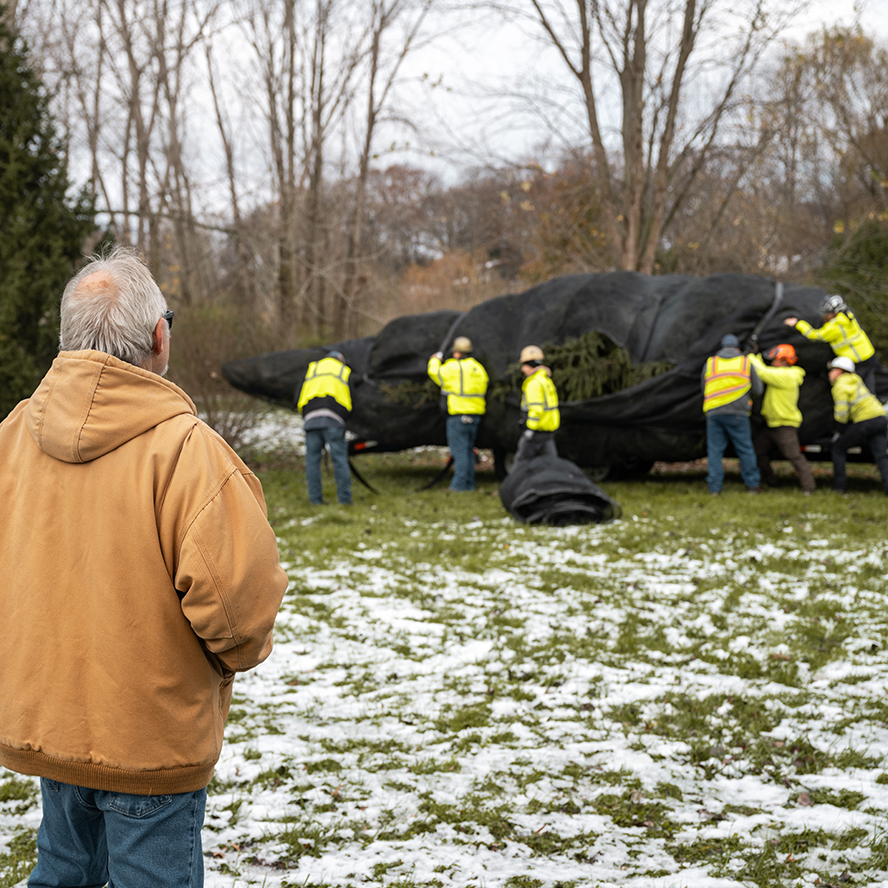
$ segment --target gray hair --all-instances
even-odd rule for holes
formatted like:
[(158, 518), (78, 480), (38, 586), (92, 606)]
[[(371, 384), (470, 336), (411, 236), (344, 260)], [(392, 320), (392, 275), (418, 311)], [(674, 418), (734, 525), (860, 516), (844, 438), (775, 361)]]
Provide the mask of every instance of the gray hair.
[(166, 300), (146, 265), (134, 251), (118, 246), (106, 256), (95, 254), (65, 287), (61, 302), (60, 351), (97, 350), (141, 367), (153, 352), (153, 333), (157, 322), (167, 309)]

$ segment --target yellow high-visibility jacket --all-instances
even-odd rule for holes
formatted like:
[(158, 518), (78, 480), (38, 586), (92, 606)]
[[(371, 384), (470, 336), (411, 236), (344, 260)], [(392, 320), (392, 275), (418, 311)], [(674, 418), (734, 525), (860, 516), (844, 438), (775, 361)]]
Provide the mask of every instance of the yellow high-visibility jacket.
[(526, 429), (534, 431), (555, 432), (560, 426), (560, 412), (558, 408), (558, 398), (556, 389), (550, 377), (550, 372), (547, 367), (541, 366), (532, 374), (525, 378), (522, 388), (521, 408), (526, 414)]
[(296, 407), (304, 415), (313, 409), (328, 408), (340, 415), (351, 412), (352, 402), (349, 384), (351, 369), (336, 358), (328, 356), (309, 365)]
[(874, 354), (874, 347), (852, 312), (841, 312), (817, 329), (804, 320), (799, 320), (795, 327), (805, 338), (827, 342), (837, 356), (847, 357), (856, 363), (864, 362)]
[(715, 355), (707, 359), (704, 378), (704, 413), (742, 398), (746, 398), (748, 407), (748, 394), (751, 390), (750, 363), (748, 356), (722, 357)]
[(885, 415), (885, 410), (877, 397), (871, 393), (857, 374), (843, 372), (832, 384), (832, 394), (834, 402), (834, 418), (838, 423), (859, 422)]
[(478, 361), (471, 357), (451, 358), (443, 362), (434, 355), (428, 362), (427, 372), (431, 379), (441, 387), (442, 395), (446, 397), (447, 411), (450, 415), (480, 415), (486, 412), (486, 393), (488, 385), (488, 373)]
[(751, 355), (750, 358), (758, 376), (766, 386), (761, 411), (768, 427), (773, 428), (786, 426), (798, 428), (802, 421), (802, 414), (798, 407), (799, 391), (806, 374), (800, 366), (776, 367), (766, 365), (760, 355)]

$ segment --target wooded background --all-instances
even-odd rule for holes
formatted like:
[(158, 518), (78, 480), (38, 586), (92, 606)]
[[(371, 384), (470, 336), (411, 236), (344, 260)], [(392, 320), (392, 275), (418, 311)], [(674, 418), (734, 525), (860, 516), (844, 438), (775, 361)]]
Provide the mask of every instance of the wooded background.
[[(447, 0), (12, 0), (0, 9), (10, 33), (0, 41), (0, 53), (34, 74), (29, 86), (17, 75), (8, 89), (38, 93), (53, 157), (67, 181), (69, 206), (95, 207), (94, 233), (74, 232), (87, 252), (103, 239), (129, 243), (143, 252), (178, 315), (175, 363), (192, 389), (218, 385), (218, 363), (228, 357), (366, 335), (397, 314), (469, 305), (562, 274), (619, 269), (700, 274), (735, 271), (815, 283), (846, 294), (871, 333), (888, 347), (886, 312), (888, 240), (888, 50), (854, 24), (790, 39), (808, 3), (765, 0), (520, 0), (456, 4)], [(510, 33), (512, 71), (527, 70), (507, 83), (442, 80), (436, 60), (481, 29), (494, 56), (499, 34)], [(526, 58), (514, 59), (515, 33), (526, 42)], [(27, 154), (30, 143), (8, 130), (6, 138)], [(463, 110), (443, 126), (445, 104), (454, 105)], [(15, 201), (8, 181), (0, 201)], [(55, 323), (47, 306), (42, 324)]]

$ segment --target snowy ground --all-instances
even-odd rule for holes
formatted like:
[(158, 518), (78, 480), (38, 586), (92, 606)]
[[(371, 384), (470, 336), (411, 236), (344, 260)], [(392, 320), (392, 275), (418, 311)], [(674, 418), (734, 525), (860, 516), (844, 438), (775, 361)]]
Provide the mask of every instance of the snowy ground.
[(430, 532), (488, 553), (478, 570), (449, 570), (416, 561), (407, 547), (375, 548), (367, 543), (319, 571), (289, 564), (293, 584), (278, 645), (267, 666), (242, 681), (227, 748), (219, 768), (207, 837), (212, 885), (578, 885), (716, 888), (741, 885), (888, 884), (888, 849), (884, 840), (888, 804), (886, 702), (884, 547), (836, 551), (833, 541), (808, 538), (804, 526), (788, 525), (777, 544), (741, 540), (612, 554), (612, 535), (634, 536), (618, 525), (537, 532), (504, 520)]
[[(888, 755), (885, 542), (882, 523), (858, 514), (872, 531), (845, 539), (822, 532), (829, 494), (817, 495), (808, 521), (772, 515), (767, 532), (720, 526), (690, 539), (679, 524), (637, 513), (611, 525), (560, 529), (523, 527), (493, 511), (463, 523), (405, 520), (400, 537), (377, 536), (373, 512), (302, 518), (277, 527), (291, 585), (279, 622), (275, 651), (265, 665), (238, 680), (224, 750), (212, 788), (204, 839), (210, 888), (391, 885), (400, 886), (735, 888), (739, 886), (888, 886)], [(40, 813), (27, 781), (0, 771), (0, 841), (37, 827)], [(323, 521), (331, 536), (327, 551), (299, 546)]]

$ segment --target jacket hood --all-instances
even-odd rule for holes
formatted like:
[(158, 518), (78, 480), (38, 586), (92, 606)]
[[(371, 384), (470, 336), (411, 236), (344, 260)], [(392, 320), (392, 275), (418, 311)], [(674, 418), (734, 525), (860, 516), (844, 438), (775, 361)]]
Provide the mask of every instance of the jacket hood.
[(175, 385), (159, 376), (101, 352), (100, 351), (61, 352), (25, 407), (25, 418), (28, 430), (39, 448), (50, 457), (69, 463), (85, 463), (100, 457), (165, 421), (180, 414), (196, 414), (195, 406), (189, 397)]

